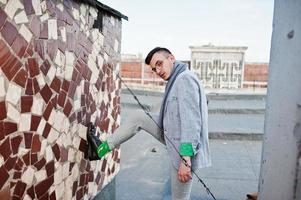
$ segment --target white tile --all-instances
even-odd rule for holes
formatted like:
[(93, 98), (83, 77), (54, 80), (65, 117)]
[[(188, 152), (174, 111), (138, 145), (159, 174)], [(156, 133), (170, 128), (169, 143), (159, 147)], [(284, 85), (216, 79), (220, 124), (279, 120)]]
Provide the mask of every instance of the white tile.
[(32, 5), (36, 15), (42, 15), (41, 3), (40, 0), (32, 0)]
[(52, 39), (57, 40), (58, 37), (57, 32), (57, 20), (53, 19), (49, 19), (48, 22), (48, 39)]
[[(83, 25), (87, 24), (86, 23), (86, 20), (83, 15), (80, 15), (80, 19)], [(84, 27), (83, 28), (84, 30)]]
[(62, 124), (61, 131), (62, 132), (67, 133), (70, 127), (70, 123), (69, 118), (68, 118), (64, 116), (64, 120)]
[(7, 3), (7, 0), (0, 0), (0, 3), (5, 4)]
[(19, 124), (20, 120), (20, 112), (13, 106), (9, 103), (8, 104), (7, 114), (8, 118), (9, 118), (18, 124)]
[(61, 27), (60, 30), (63, 43), (64, 42), (68, 41), (66, 39), (66, 28), (65, 27)]
[(63, 172), (62, 167), (59, 163), (56, 169), (55, 168), (54, 179), (54, 185), (57, 185), (61, 183), (62, 182)]
[(73, 142), (72, 143), (75, 148), (78, 149), (79, 149), (81, 139), (79, 138), (81, 137), (75, 136), (74, 135)]
[(64, 11), (64, 7), (62, 3), (59, 3), (59, 5), (58, 3), (56, 7), (62, 12)]
[(81, 125), (83, 124), (79, 124), (78, 134), (79, 136), (80, 137), (85, 140), (87, 140), (86, 136), (87, 128), (88, 127)]
[(33, 98), (33, 105), (31, 110), (32, 114), (40, 115), (44, 114), (43, 113), (44, 100), (41, 98), (39, 98), (35, 96)]
[(89, 12), (93, 18), (97, 18), (97, 13), (98, 13), (97, 9), (91, 6), (89, 10)]
[(4, 10), (6, 13), (10, 18), (10, 19), (14, 19), (13, 18), (15, 14), (18, 9), (23, 9), (24, 7), (19, 0), (11, 0), (9, 1), (8, 1), (7, 5), (6, 5)]
[(80, 15), (81, 15), (85, 16), (87, 11), (87, 6), (85, 4), (81, 4), (80, 7)]
[(49, 84), (50, 84), (55, 76), (56, 72), (56, 69), (52, 64), (49, 69), (47, 75), (48, 80), (49, 78)]
[(4, 159), (2, 155), (0, 155), (0, 166), (1, 168), (3, 164), (4, 166), (5, 161), (4, 163)]
[(48, 0), (45, 0), (40, 3), (40, 4), (42, 11), (42, 12), (46, 12), (47, 8), (47, 7), (46, 1)]
[(72, 66), (73, 68), (75, 59), (74, 53), (70, 52), (71, 51), (67, 51), (65, 52), (66, 62), (66, 66)]
[(109, 59), (109, 55), (106, 53), (104, 53), (104, 59), (107, 63)]
[(31, 149), (26, 149), (22, 147), (19, 147), (18, 151), (17, 155), (18, 153), (18, 157), (21, 157), (28, 153), (30, 150)]
[(65, 186), (64, 199), (72, 199), (72, 191), (73, 181), (71, 176), (70, 176), (65, 180), (65, 184), (64, 182)]
[(27, 23), (28, 23), (28, 19), (26, 14), (25, 11), (22, 11), (16, 15), (14, 19), (16, 24)]
[(56, 55), (54, 63), (55, 62), (58, 66), (62, 66), (61, 67), (65, 65), (65, 55), (59, 50), (58, 50)]
[(74, 149), (70, 148), (69, 147), (68, 154), (68, 161), (70, 162), (74, 162), (75, 160), (76, 151)]
[(53, 125), (55, 117), (56, 117), (57, 111), (54, 109), (53, 108), (50, 114), (48, 119), (48, 123), (51, 125)]
[(37, 133), (40, 135), (42, 135), (46, 124), (46, 122), (44, 118), (41, 118), (39, 125), (37, 129)]
[(31, 114), (21, 114), (19, 126), (19, 129), (17, 130), (22, 131), (28, 131), (30, 130), (31, 120)]
[(64, 147), (66, 148), (71, 146), (72, 144), (72, 138), (70, 133), (67, 133), (64, 138), (63, 143)]
[(98, 68), (102, 69), (103, 64), (104, 60), (102, 56), (97, 56), (97, 60)]
[(36, 180), (36, 183), (40, 183), (39, 182), (46, 179), (47, 178), (47, 174), (45, 169), (41, 169), (41, 170), (35, 172), (34, 176)]
[(62, 199), (63, 196), (65, 192), (65, 185), (63, 181), (62, 183), (61, 183), (56, 187), (55, 191), (56, 199)]
[(43, 22), (49, 19), (49, 15), (50, 14), (46, 13), (40, 17), (40, 21)]
[(74, 19), (78, 21), (79, 19), (79, 11), (78, 10), (73, 8), (72, 11), (72, 12)]
[(69, 171), (70, 163), (69, 162), (65, 162), (62, 167), (63, 173), (63, 180), (65, 180), (69, 175)]
[(27, 194), (26, 194), (23, 199), (24, 200), (32, 200), (30, 196)]
[(19, 28), (19, 33), (23, 36), (28, 43), (30, 43), (31, 37), (32, 39), (32, 34), (28, 28), (23, 24), (22, 23), (20, 30)]
[(29, 167), (25, 170), (25, 171), (21, 177), (22, 182), (26, 183), (28, 186), (31, 186), (33, 182), (34, 174), (35, 170), (33, 168)]
[(1, 75), (0, 76), (0, 98), (3, 97), (5, 97), (6, 94), (5, 83), (4, 77)]
[(54, 158), (51, 146), (49, 144), (46, 148), (46, 162), (49, 162), (53, 160)]
[(54, 129), (52, 127), (47, 138), (48, 143), (52, 144), (57, 140), (59, 136), (59, 132), (58, 132)]
[(44, 138), (41, 142), (41, 149), (39, 153), (39, 156), (41, 156), (45, 155), (45, 153), (47, 146), (47, 140), (45, 139)]
[(98, 41), (99, 45), (102, 46), (103, 46), (104, 42), (104, 35), (103, 34), (99, 32)]
[(6, 98), (6, 102), (7, 101), (13, 104), (13, 105), (17, 105), (17, 104), (19, 101), (21, 97), (21, 88), (16, 85), (15, 85), (11, 83), (10, 82), (7, 90)]
[(118, 52), (119, 47), (119, 43), (118, 40), (115, 39), (114, 44), (114, 51), (117, 52)]
[(57, 110), (56, 115), (53, 122), (53, 128), (57, 130), (58, 131), (60, 131), (62, 127), (62, 123), (64, 122), (64, 115), (65, 117), (64, 113), (63, 113), (59, 111), (58, 112)]
[(63, 66), (60, 66), (56, 68), (56, 76), (59, 78), (63, 79), (64, 77), (64, 73), (65, 73), (63, 68), (61, 67)]
[(38, 76), (36, 76), (38, 83), (40, 88), (43, 88), (46, 83), (45, 82), (44, 76), (43, 76), (41, 72)]

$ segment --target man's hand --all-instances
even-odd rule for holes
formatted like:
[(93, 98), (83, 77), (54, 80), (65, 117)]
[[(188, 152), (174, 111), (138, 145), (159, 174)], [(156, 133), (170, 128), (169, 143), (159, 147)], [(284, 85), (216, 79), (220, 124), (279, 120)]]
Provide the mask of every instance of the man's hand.
[(178, 177), (179, 181), (184, 183), (190, 181), (188, 180), (192, 179), (191, 170), (191, 160), (189, 156), (184, 156), (183, 159), (185, 159), (187, 164), (189, 165), (187, 167), (182, 159), (179, 166), (178, 174)]

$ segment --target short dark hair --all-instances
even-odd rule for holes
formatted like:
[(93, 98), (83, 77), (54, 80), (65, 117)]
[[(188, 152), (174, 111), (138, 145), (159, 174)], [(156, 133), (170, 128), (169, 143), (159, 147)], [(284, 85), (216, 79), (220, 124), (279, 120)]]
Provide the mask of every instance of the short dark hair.
[(145, 59), (145, 63), (148, 65), (149, 65), (152, 58), (155, 53), (160, 52), (165, 52), (169, 54), (173, 54), (166, 48), (162, 47), (156, 47), (150, 51)]

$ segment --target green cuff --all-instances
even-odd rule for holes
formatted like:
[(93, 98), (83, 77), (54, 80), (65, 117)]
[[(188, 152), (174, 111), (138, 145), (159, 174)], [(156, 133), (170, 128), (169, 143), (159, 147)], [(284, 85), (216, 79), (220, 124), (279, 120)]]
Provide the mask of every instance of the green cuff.
[(107, 141), (104, 142), (100, 145), (99, 146), (97, 149), (97, 153), (99, 158), (101, 158), (107, 153), (111, 151), (108, 145)]
[(180, 148), (180, 155), (183, 156), (193, 156), (194, 154), (192, 143), (181, 143)]

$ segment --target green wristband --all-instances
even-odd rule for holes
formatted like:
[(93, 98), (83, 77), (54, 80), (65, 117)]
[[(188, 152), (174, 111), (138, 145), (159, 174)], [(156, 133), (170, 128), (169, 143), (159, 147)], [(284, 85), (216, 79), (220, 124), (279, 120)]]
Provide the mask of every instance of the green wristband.
[(181, 143), (180, 148), (180, 155), (183, 156), (193, 156), (194, 154), (192, 143)]
[(98, 157), (101, 158), (107, 153), (111, 151), (108, 145), (107, 141), (104, 142), (100, 145), (98, 146), (97, 151)]

